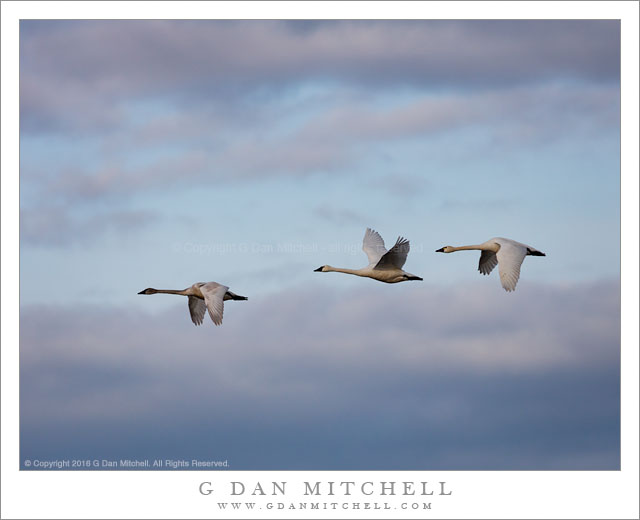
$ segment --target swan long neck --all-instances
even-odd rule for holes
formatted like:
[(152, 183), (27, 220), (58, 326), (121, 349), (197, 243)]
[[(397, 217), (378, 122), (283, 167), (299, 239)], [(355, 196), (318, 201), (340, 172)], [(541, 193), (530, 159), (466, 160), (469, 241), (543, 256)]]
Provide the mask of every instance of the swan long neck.
[(330, 266), (326, 266), (326, 272), (337, 272), (356, 275), (361, 277), (362, 273), (359, 271), (361, 270), (356, 270), (352, 269), (335, 267)]
[(487, 249), (481, 245), (467, 245), (465, 246), (451, 246), (451, 252), (459, 251), (464, 250), (482, 250)]
[(162, 289), (158, 289), (157, 288), (156, 293), (172, 294), (183, 295), (189, 295), (187, 291), (189, 291), (187, 289), (183, 290), (178, 290)]

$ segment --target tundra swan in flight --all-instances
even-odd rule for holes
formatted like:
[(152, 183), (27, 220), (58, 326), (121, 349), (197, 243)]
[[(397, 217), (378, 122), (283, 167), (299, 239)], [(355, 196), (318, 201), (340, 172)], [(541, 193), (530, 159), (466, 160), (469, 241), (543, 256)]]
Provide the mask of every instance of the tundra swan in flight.
[(191, 318), (195, 325), (202, 325), (206, 309), (215, 325), (221, 325), (223, 317), (223, 302), (227, 300), (248, 300), (247, 297), (237, 295), (229, 291), (229, 287), (213, 282), (204, 283), (199, 282), (186, 289), (182, 290), (160, 290), (152, 288), (148, 288), (138, 293), (148, 295), (160, 293), (181, 295), (188, 296), (188, 305)]
[(386, 249), (382, 237), (374, 230), (367, 228), (364, 236), (362, 249), (366, 254), (370, 264), (364, 268), (353, 270), (354, 269), (338, 268), (327, 265), (322, 266), (314, 271), (319, 272), (340, 272), (369, 278), (388, 283), (396, 283), (411, 280), (424, 280), (420, 277), (403, 271), (401, 267), (405, 264), (410, 248), (409, 241), (400, 236), (394, 246), (389, 250)]
[(546, 256), (544, 253), (532, 247), (510, 239), (497, 237), (478, 245), (472, 245), (456, 247), (448, 246), (436, 250), (436, 252), (449, 253), (462, 250), (481, 250), (478, 271), (484, 275), (489, 275), (496, 265), (499, 265), (499, 273), (502, 286), (507, 292), (514, 291), (519, 278), (521, 265), (524, 259), (527, 255), (538, 256)]

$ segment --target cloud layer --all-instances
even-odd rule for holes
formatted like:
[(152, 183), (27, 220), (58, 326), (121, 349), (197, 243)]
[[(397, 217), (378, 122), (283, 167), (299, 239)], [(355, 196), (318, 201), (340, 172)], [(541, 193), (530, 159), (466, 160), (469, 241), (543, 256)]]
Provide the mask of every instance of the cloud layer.
[(229, 93), (267, 87), (277, 88), (301, 77), (382, 84), (476, 87), (543, 81), (556, 77), (616, 82), (619, 74), (619, 23), (615, 21), (510, 21), (503, 22), (425, 21), (384, 22), (364, 21), (310, 23), (269, 21), (157, 21), (23, 22), (23, 40), (21, 52), (21, 92), (25, 124), (36, 120), (52, 124), (109, 125), (118, 114), (100, 108), (93, 100), (96, 95), (110, 104), (128, 96), (169, 95), (177, 91), (189, 96), (182, 101), (207, 100), (212, 91)]
[[(21, 458), (175, 458), (228, 459), (233, 469), (615, 469), (619, 467), (619, 283), (603, 281), (579, 285), (536, 285), (535, 280), (570, 280), (583, 264), (585, 281), (616, 277), (619, 145), (619, 22), (615, 21), (22, 21), (20, 54), (22, 302), (21, 317)], [(365, 226), (378, 227), (389, 240), (401, 233), (412, 238), (412, 264), (425, 280), (443, 278), (432, 252), (447, 241), (479, 241), (498, 231), (541, 247), (549, 260), (531, 265), (515, 294), (506, 295), (496, 280), (438, 288), (427, 283), (392, 286), (328, 275), (307, 276), (311, 268), (331, 260), (331, 244), (344, 244), (358, 256)], [(184, 301), (134, 295), (145, 286), (125, 288), (143, 275), (175, 280), (187, 273), (223, 273), (253, 288), (247, 302), (227, 302), (223, 327), (193, 327)], [(180, 244), (313, 244), (311, 253), (201, 254)], [(597, 231), (607, 244), (599, 258), (575, 257), (586, 235)], [(447, 266), (463, 266), (471, 276), (470, 257), (447, 258)], [(84, 305), (110, 297), (117, 307)]]
[(22, 458), (77, 456), (93, 457), (227, 458), (235, 469), (613, 469), (619, 467), (619, 286), (602, 283), (585, 286), (562, 287), (538, 286), (505, 295), (498, 287), (474, 286), (448, 291), (432, 287), (372, 286), (351, 293), (317, 287), (263, 299), (249, 295), (249, 302), (227, 302), (223, 327), (192, 327), (185, 302), (157, 315), (112, 308), (69, 309), (40, 306), (21, 309), (21, 418)]
[[(98, 237), (119, 224), (104, 225), (101, 204), (112, 205), (113, 215), (143, 214), (136, 202), (162, 193), (240, 185), (275, 179), (293, 182), (321, 174), (330, 182), (371, 170), (386, 160), (394, 173), (389, 194), (407, 198), (416, 184), (401, 180), (422, 174), (425, 161), (465, 161), (475, 165), (478, 157), (499, 159), (514, 151), (542, 154), (544, 146), (597, 141), (590, 149), (603, 149), (602, 141), (617, 135), (619, 124), (619, 23), (615, 21), (263, 21), (82, 21), (23, 21), (21, 25), (20, 69), (21, 149), (22, 212), (29, 242), (45, 245), (67, 245)], [(321, 217), (336, 219), (324, 203), (314, 203)], [(93, 234), (82, 231), (95, 220)]]
[[(123, 205), (117, 213), (134, 215), (137, 211), (127, 208), (128, 202), (137, 197), (169, 190), (184, 190), (194, 187), (211, 190), (227, 183), (249, 183), (272, 178), (305, 178), (317, 173), (341, 177), (347, 168), (358, 168), (368, 164), (366, 158), (375, 159), (379, 149), (388, 149), (404, 141), (420, 140), (426, 143), (445, 135), (452, 144), (461, 133), (482, 129), (482, 141), (509, 151), (560, 143), (569, 138), (591, 140), (617, 132), (619, 122), (618, 87), (606, 86), (578, 91), (562, 87), (523, 88), (509, 91), (432, 97), (428, 95), (392, 108), (375, 108), (371, 104), (355, 101), (338, 104), (319, 114), (309, 114), (298, 127), (279, 133), (272, 130), (285, 122), (271, 111), (253, 120), (249, 134), (240, 136), (229, 122), (223, 137), (202, 129), (222, 123), (218, 114), (185, 111), (181, 113), (179, 125), (154, 119), (140, 124), (124, 125), (120, 134), (102, 139), (102, 147), (118, 151), (101, 153), (108, 159), (78, 164), (58, 164), (45, 171), (28, 170), (23, 179), (34, 191), (34, 202), (25, 204), (22, 213), (28, 224), (28, 237), (31, 241), (49, 234), (48, 243), (71, 243), (87, 235), (69, 231), (85, 226), (73, 212), (73, 207), (92, 212), (91, 205), (102, 202)], [(395, 175), (385, 190), (404, 198), (414, 189), (404, 176)], [(142, 153), (150, 157), (142, 164), (129, 165), (130, 158)], [(55, 219), (69, 224), (53, 227), (46, 212), (57, 214)], [(458, 150), (455, 156), (471, 158), (476, 151)]]

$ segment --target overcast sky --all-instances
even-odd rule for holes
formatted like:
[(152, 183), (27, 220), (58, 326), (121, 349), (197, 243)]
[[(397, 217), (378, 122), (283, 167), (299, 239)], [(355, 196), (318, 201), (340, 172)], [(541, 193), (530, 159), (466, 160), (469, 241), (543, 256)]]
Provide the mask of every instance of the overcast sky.
[[(234, 469), (615, 469), (619, 467), (620, 227), (620, 33), (618, 21), (360, 21), (356, 22), (210, 21), (22, 21), (20, 27), (20, 110), (21, 458), (227, 458)], [(412, 241), (406, 269), (425, 281), (390, 285), (346, 275), (313, 273), (322, 263), (358, 269), (367, 263), (360, 245), (366, 226), (379, 230), (389, 247), (400, 234)], [(478, 252), (435, 254), (441, 246), (480, 243), (497, 235), (531, 244), (548, 256), (526, 258), (516, 293), (508, 294), (500, 287), (497, 272), (486, 278), (477, 273)], [(136, 295), (146, 287), (182, 289), (198, 281), (219, 281), (250, 300), (226, 303), (223, 327), (192, 326), (184, 297)], [(599, 254), (588, 251), (595, 235)]]

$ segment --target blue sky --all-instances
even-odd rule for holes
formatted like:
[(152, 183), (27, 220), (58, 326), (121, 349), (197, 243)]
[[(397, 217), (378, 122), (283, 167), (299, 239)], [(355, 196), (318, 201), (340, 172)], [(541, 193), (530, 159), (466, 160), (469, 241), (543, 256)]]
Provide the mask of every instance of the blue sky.
[[(20, 37), (20, 166), (21, 414), (22, 458), (78, 452), (113, 457), (130, 454), (207, 456), (211, 438), (237, 469), (487, 469), (613, 469), (619, 466), (620, 57), (618, 21), (370, 21), (348, 22), (218, 21), (22, 21)], [(406, 269), (425, 281), (389, 286), (351, 276), (312, 273), (322, 263), (355, 268), (366, 265), (360, 242), (367, 226), (380, 231), (388, 246), (401, 234), (412, 241)], [(438, 247), (482, 242), (494, 236), (506, 236), (544, 250), (546, 258), (526, 258), (516, 293), (505, 294), (496, 277), (477, 274), (477, 253), (434, 254)], [(136, 293), (147, 286), (178, 289), (213, 279), (250, 298), (248, 302), (228, 302), (223, 327), (192, 327), (185, 302), (170, 296), (140, 297)], [(587, 251), (594, 235), (598, 237), (598, 255)], [(176, 421), (164, 427), (167, 407)]]

